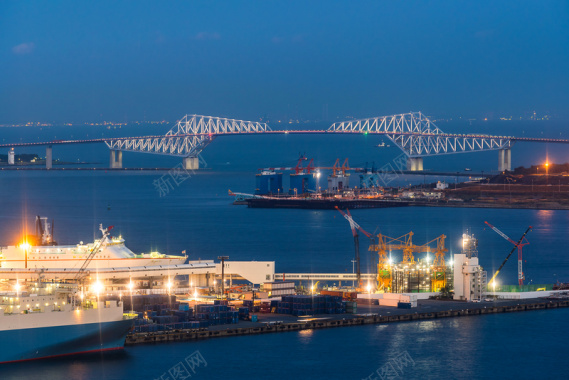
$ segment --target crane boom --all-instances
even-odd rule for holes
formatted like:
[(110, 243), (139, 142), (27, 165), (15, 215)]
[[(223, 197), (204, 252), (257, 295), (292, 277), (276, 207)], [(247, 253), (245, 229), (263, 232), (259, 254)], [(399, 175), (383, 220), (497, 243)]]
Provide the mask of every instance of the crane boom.
[(93, 258), (100, 250), (106, 243), (107, 238), (114, 226), (110, 226), (104, 230), (101, 223), (99, 228), (103, 235), (99, 242), (95, 245), (87, 258), (84, 262), (74, 279), (79, 279), (85, 271), (87, 267)]
[(344, 212), (336, 206), (335, 208), (340, 212), (349, 223), (351, 228), (354, 239), (355, 251), (356, 271), (358, 287), (362, 288), (361, 287), (361, 277), (360, 260), (359, 243), (359, 239), (358, 230), (360, 231), (369, 238), (372, 238), (373, 235), (367, 232), (354, 221), (348, 209), (346, 213)]
[(516, 245), (516, 242), (514, 241), (501, 231), (497, 228), (486, 221), (485, 220), (485, 224), (486, 224), (497, 233), (512, 244)]
[(340, 209), (336, 205), (335, 207), (344, 217), (350, 224), (350, 228), (351, 227), (354, 234), (358, 234), (355, 231), (356, 229), (363, 233), (366, 237), (371, 238), (373, 237), (373, 235), (363, 229), (358, 223), (354, 221), (349, 211), (350, 210), (347, 210), (347, 214)]
[[(510, 252), (506, 258), (495, 273), (490, 280), (489, 284), (493, 284), (495, 279), (508, 260), (517, 248), (519, 252), (519, 261), (521, 262), (521, 250), (524, 245), (529, 244), (529, 242), (523, 243), (524, 240), (527, 234), (532, 230), (532, 226), (529, 226), (522, 236), (520, 238), (517, 243), (508, 238), (506, 239), (514, 244), (514, 248)], [(523, 275), (519, 272), (521, 272), (521, 266), (519, 262), (518, 279), (521, 286), (523, 283)], [(499, 230), (487, 222), (484, 223), (488, 224), (494, 231), (498, 232)], [(503, 232), (501, 235), (506, 236)]]

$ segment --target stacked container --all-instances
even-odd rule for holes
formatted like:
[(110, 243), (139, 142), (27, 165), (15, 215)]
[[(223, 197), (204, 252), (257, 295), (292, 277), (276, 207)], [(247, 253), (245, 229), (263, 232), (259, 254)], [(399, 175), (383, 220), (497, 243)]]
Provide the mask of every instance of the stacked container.
[(301, 316), (319, 314), (339, 314), (347, 312), (341, 297), (325, 295), (310, 296), (296, 295), (293, 296), (284, 296), (282, 301), (278, 303), (277, 312), (281, 314), (291, 314), (295, 316)]

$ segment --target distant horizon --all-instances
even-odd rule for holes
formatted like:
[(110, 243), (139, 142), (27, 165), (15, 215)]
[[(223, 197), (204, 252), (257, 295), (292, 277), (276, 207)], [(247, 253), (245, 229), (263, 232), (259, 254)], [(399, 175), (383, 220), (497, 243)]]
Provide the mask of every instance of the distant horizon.
[[(146, 120), (134, 119), (125, 121), (113, 120), (102, 120), (96, 121), (92, 120), (78, 121), (50, 121), (46, 120), (38, 121), (6, 122), (0, 122), (0, 127), (49, 126), (60, 126), (99, 125), (97, 126), (112, 125), (147, 124), (168, 124), (175, 123), (180, 119), (170, 120)], [(548, 114), (540, 114), (529, 111), (521, 115), (494, 115), (491, 113), (484, 116), (463, 116), (459, 115), (442, 117), (435, 117), (424, 114), (433, 122), (467, 121), (517, 121), (521, 120), (544, 121), (569, 121), (569, 119)], [(348, 116), (343, 117), (339, 116), (332, 119), (325, 120), (289, 119), (275, 119), (268, 117), (261, 117), (246, 119), (228, 116), (206, 115), (207, 116), (231, 119), (278, 124), (297, 124), (320, 123), (332, 123), (341, 121), (345, 121), (395, 115), (400, 113), (392, 113), (394, 114), (364, 116), (360, 117)]]

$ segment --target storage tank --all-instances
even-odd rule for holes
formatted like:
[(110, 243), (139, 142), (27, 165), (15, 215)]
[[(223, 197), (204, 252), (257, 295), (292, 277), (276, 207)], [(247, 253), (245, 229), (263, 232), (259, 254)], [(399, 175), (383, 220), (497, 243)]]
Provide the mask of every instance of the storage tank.
[(256, 175), (256, 188), (255, 195), (275, 195), (282, 194), (283, 190), (282, 183), (282, 173), (279, 173), (267, 171), (264, 171)]
[(316, 174), (290, 174), (290, 185), (289, 194), (293, 195), (296, 194), (304, 194), (316, 191)]

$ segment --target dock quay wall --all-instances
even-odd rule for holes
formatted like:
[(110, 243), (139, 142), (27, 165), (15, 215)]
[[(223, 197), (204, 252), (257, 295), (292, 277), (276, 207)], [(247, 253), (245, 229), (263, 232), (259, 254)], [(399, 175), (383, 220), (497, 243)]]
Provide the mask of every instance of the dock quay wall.
[(386, 316), (376, 314), (355, 316), (350, 318), (331, 320), (322, 320), (303, 322), (289, 322), (277, 324), (269, 324), (261, 323), (253, 327), (241, 327), (211, 330), (207, 328), (165, 331), (145, 333), (131, 333), (126, 337), (125, 345), (194, 340), (206, 339), (211, 338), (261, 334), (303, 330), (377, 324), (444, 318), (460, 317), (477, 315), (529, 311), (569, 307), (569, 300), (565, 301), (552, 301), (526, 304), (478, 308), (458, 310), (447, 310), (435, 312), (414, 313)]

